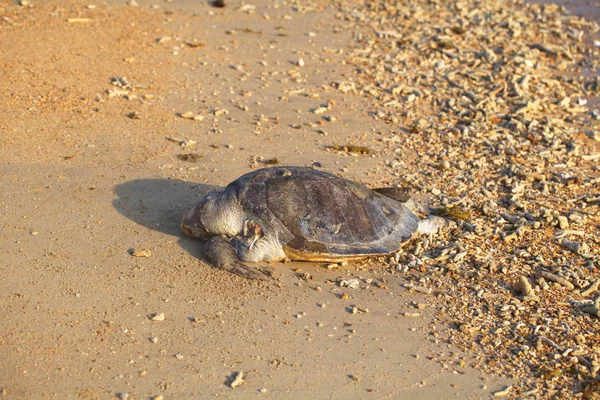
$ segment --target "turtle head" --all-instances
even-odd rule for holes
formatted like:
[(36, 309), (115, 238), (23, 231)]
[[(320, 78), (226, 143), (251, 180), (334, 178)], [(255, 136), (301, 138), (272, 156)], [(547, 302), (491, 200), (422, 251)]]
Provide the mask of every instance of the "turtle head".
[(215, 236), (208, 231), (202, 222), (201, 215), (202, 217), (202, 210), (203, 202), (201, 202), (185, 213), (182, 219), (181, 224), (181, 229), (184, 234), (189, 237), (199, 239), (203, 241), (207, 241), (210, 237)]
[(187, 212), (183, 217), (181, 223), (181, 230), (187, 236), (204, 241), (206, 241), (213, 236), (223, 234), (229, 236), (233, 236), (237, 234), (242, 230), (243, 224), (243, 214), (233, 195), (227, 192), (214, 192), (206, 195), (201, 202)]

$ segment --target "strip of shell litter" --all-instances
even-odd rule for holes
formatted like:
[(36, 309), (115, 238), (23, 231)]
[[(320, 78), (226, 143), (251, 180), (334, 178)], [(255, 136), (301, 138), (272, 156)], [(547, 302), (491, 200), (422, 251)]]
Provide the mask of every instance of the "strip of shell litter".
[(503, 1), (337, 2), (339, 25), (353, 31), (354, 47), (347, 60), (356, 69), (343, 80), (330, 85), (346, 95), (360, 95), (370, 99), (372, 118), (389, 123), (389, 132), (379, 132), (379, 140), (390, 144), (386, 162), (368, 173), (370, 185), (394, 184), (400, 181), (428, 194), (437, 209), (459, 208), (468, 219), (455, 218), (456, 227), (436, 236), (415, 240), (390, 262), (390, 270), (403, 276), (409, 285), (438, 288), (433, 292), (440, 310), (430, 330), (433, 341), (451, 343), (475, 356), (474, 366), (488, 372), (504, 374), (514, 379), (511, 396), (582, 397), (598, 389), (600, 341), (596, 314), (591, 311), (598, 297), (600, 174), (596, 156), (600, 153), (597, 97), (600, 90), (597, 74), (584, 74), (598, 69), (599, 54), (589, 37), (598, 38), (598, 24), (568, 14), (562, 7)]

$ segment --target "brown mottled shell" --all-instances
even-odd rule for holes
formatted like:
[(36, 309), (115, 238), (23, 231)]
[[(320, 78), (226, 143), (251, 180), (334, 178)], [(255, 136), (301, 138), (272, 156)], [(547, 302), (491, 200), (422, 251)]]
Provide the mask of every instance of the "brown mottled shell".
[(324, 172), (302, 167), (274, 167), (257, 170), (241, 177), (227, 186), (226, 191), (234, 191), (244, 210), (259, 221), (272, 227), (290, 258), (320, 261), (327, 261), (380, 254), (387, 254), (399, 249), (400, 243), (408, 239), (416, 230), (419, 219), (401, 203), (378, 193), (360, 184)]

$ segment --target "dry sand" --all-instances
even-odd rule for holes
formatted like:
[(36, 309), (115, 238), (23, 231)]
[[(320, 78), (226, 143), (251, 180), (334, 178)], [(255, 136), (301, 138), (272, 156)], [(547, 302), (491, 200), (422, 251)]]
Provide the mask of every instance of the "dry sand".
[[(20, 1), (0, 2), (0, 159), (1, 163), (0, 300), (0, 396), (9, 399), (69, 398), (112, 399), (182, 398), (365, 399), (394, 398), (485, 398), (513, 383), (510, 372), (499, 376), (470, 367), (480, 351), (438, 339), (435, 326), (456, 331), (457, 327), (436, 319), (441, 302), (434, 296), (406, 290), (408, 279), (384, 258), (368, 263), (354, 263), (331, 270), (312, 263), (275, 264), (276, 282), (265, 284), (248, 281), (214, 269), (201, 261), (201, 244), (181, 237), (178, 225), (182, 214), (205, 194), (275, 157), (283, 165), (312, 165), (374, 186), (400, 182), (381, 169), (399, 154), (381, 138), (390, 136), (390, 120), (373, 117), (372, 97), (365, 93), (343, 93), (331, 83), (347, 81), (357, 70), (348, 58), (354, 33), (330, 3), (252, 1), (253, 8), (240, 9), (237, 1), (222, 9), (194, 1), (137, 0), (138, 6), (126, 5), (124, 1)], [(347, 143), (370, 146), (376, 153), (358, 157), (326, 150), (325, 146)], [(421, 153), (402, 150), (403, 162), (418, 175)], [(337, 120), (332, 122), (310, 111), (328, 105)], [(359, 277), (359, 289), (340, 288), (338, 280)], [(243, 372), (245, 384), (232, 388), (228, 385), (236, 372)], [(149, 258), (132, 257), (132, 250), (150, 249)], [(409, 133), (395, 130), (400, 142)], [(351, 313), (353, 305), (370, 312)], [(189, 111), (200, 120), (181, 118)], [(152, 316), (163, 313), (163, 321), (152, 321)]]

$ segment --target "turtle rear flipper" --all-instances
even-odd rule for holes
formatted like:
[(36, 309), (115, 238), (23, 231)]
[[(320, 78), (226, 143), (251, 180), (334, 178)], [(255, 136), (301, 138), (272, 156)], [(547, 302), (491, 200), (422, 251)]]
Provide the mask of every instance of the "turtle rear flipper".
[(429, 215), (431, 213), (431, 209), (429, 205), (431, 202), (431, 197), (427, 194), (419, 194), (410, 196), (411, 188), (407, 187), (384, 187), (382, 188), (375, 188), (374, 191), (402, 203), (414, 213), (417, 214)]
[(410, 188), (406, 187), (386, 187), (382, 188), (376, 188), (372, 190), (402, 203), (408, 201), (410, 197)]
[(266, 280), (271, 278), (271, 272), (267, 269), (261, 270), (248, 266), (241, 262), (236, 252), (235, 248), (230, 245), (222, 236), (215, 236), (206, 242), (204, 249), (204, 256), (210, 264), (217, 268), (223, 269), (231, 273), (250, 279)]

